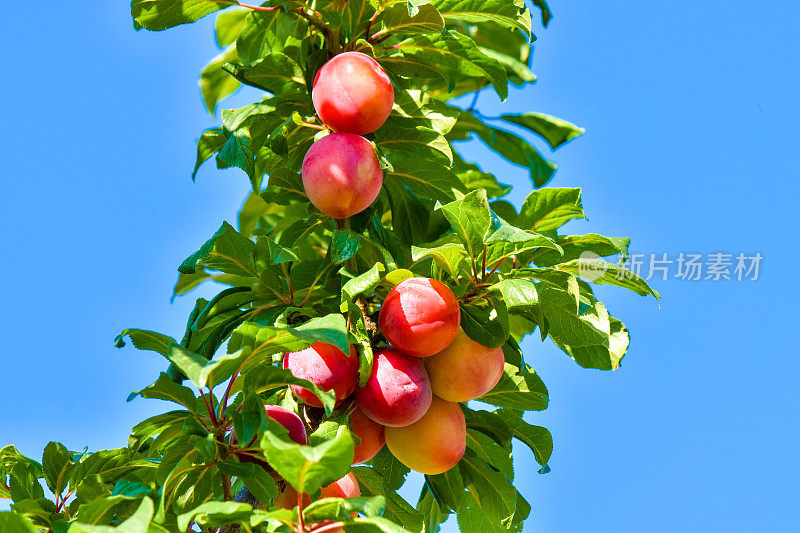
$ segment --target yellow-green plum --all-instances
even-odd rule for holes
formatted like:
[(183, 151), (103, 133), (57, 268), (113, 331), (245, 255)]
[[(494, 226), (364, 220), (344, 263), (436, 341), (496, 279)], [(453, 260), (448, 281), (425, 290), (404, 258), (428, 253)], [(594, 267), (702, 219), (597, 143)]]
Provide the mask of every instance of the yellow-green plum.
[(385, 433), (387, 447), (398, 460), (411, 469), (424, 474), (434, 475), (445, 472), (457, 464), (463, 456), (466, 446), (466, 427), (465, 418), (458, 403), (450, 402), (434, 396), (429, 409), (421, 419), (411, 425), (403, 427), (387, 427)]
[(350, 431), (360, 439), (360, 443), (355, 447), (354, 454), (353, 465), (365, 462), (373, 458), (383, 447), (385, 443), (384, 427), (366, 416), (360, 408), (356, 408), (350, 415)]
[(499, 381), (502, 376), (505, 362), (502, 348), (487, 348), (472, 339), (460, 328), (455, 340), (444, 350), (424, 360), (434, 395), (451, 402), (465, 402), (483, 395), (492, 389)]

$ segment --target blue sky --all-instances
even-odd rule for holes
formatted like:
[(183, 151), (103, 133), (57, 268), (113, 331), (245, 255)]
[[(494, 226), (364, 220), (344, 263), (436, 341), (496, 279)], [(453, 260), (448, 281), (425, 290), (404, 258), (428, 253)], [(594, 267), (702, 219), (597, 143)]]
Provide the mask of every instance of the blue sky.
[[(527, 357), (550, 387), (551, 408), (529, 418), (552, 429), (556, 444), (549, 475), (537, 475), (530, 454), (520, 446), (519, 478), (536, 514), (525, 531), (788, 531), (800, 521), (795, 492), (800, 471), (796, 453), (800, 424), (792, 270), (798, 259), (798, 160), (796, 126), (800, 119), (798, 2), (570, 2), (551, 0), (555, 18), (548, 30), (540, 31), (533, 62), (538, 84), (513, 93), (502, 107), (489, 94), (480, 98), (483, 113), (538, 111), (555, 114), (586, 127), (587, 134), (551, 155), (561, 165), (552, 186), (582, 186), (589, 220), (567, 226), (573, 232), (631, 236), (633, 252), (763, 255), (758, 281), (653, 281), (663, 296), (662, 304), (604, 286), (597, 293), (632, 332), (631, 349), (616, 373), (582, 370), (549, 343), (525, 342)], [(149, 383), (164, 364), (155, 354), (112, 348), (113, 337), (125, 327), (155, 328), (179, 336), (191, 305), (189, 297), (168, 303), (177, 265), (227, 219), (232, 221), (248, 187), (239, 171), (217, 172), (209, 165), (190, 183), (195, 137), (216, 122), (203, 111), (195, 77), (215, 51), (210, 23), (162, 33), (134, 33), (125, 2), (45, 3), (5, 11), (0, 23), (2, 45), (0, 100), (6, 104), (0, 139), (3, 192), (0, 226), (4, 251), (0, 271), (5, 287), (0, 313), (3, 371), (0, 400), (6, 409), (0, 444), (13, 443), (34, 456), (52, 439), (75, 449), (121, 446), (135, 421), (164, 408), (155, 401), (124, 402), (128, 392)], [(476, 147), (469, 153), (504, 181), (527, 188), (527, 174)], [(251, 96), (242, 94), (225, 105), (240, 106)]]

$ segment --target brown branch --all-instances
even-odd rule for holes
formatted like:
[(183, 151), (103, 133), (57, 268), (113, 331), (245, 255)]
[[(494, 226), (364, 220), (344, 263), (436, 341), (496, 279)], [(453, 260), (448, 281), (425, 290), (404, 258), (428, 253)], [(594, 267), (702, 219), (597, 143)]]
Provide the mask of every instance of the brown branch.
[(233, 500), (230, 477), (226, 473), (221, 473), (222, 481), (223, 493), (223, 497), (224, 501), (231, 501)]

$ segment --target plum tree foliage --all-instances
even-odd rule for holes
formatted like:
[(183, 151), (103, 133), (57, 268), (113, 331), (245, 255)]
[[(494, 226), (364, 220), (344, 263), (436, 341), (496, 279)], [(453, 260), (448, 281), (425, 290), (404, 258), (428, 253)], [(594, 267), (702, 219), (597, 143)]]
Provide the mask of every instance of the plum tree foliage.
[[(244, 84), (264, 91), (259, 102), (221, 112), (221, 125), (200, 134), (194, 173), (207, 161), (246, 176), (252, 187), (233, 225), (227, 222), (178, 267), (177, 297), (210, 280), (225, 287), (211, 300), (198, 298), (181, 338), (141, 329), (123, 330), (116, 342), (159, 353), (170, 362), (154, 382), (129, 396), (170, 401), (173, 409), (138, 423), (121, 449), (76, 452), (52, 441), (37, 462), (10, 445), (0, 450), (0, 497), (12, 499), (11, 512), (0, 513), (2, 531), (102, 532), (271, 531), (435, 532), (451, 514), (464, 532), (520, 531), (532, 508), (515, 485), (512, 441), (528, 446), (546, 474), (554, 443), (548, 430), (530, 423), (531, 413), (548, 407), (548, 391), (519, 348), (524, 336), (548, 337), (581, 367), (616, 370), (629, 345), (628, 330), (597, 299), (584, 273), (592, 266), (591, 280), (659, 297), (641, 278), (599, 258), (626, 255), (629, 239), (562, 233), (562, 225), (584, 217), (580, 189), (545, 187), (557, 167), (528, 141), (535, 134), (555, 149), (584, 131), (569, 122), (538, 112), (485, 117), (472, 106), (456, 106), (488, 87), (505, 100), (510, 85), (522, 86), (535, 80), (529, 66), (534, 12), (545, 27), (552, 16), (545, 1), (501, 0), (270, 0), (255, 6), (231, 0), (132, 0), (134, 28), (160, 31), (216, 14), (216, 40), (222, 51), (200, 74), (204, 103), (213, 115), (220, 101)], [(534, 189), (520, 207), (501, 199), (511, 189), (457, 151), (458, 142), (478, 138), (501, 157), (528, 169)], [(415, 502), (399, 496), (410, 467), (427, 474)], [(310, 148), (315, 161), (302, 165)]]

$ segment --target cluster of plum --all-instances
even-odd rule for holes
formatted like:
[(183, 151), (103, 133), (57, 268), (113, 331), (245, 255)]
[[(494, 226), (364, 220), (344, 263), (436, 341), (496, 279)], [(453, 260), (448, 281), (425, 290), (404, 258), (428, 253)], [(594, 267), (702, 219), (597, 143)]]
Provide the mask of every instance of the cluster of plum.
[[(284, 354), (283, 366), (295, 376), (309, 381), (326, 391), (333, 391), (339, 407), (345, 404), (351, 409), (350, 430), (359, 440), (354, 453), (353, 465), (370, 460), (386, 445), (396, 458), (411, 469), (426, 474), (440, 474), (455, 466), (464, 454), (466, 443), (466, 422), (459, 404), (482, 396), (498, 383), (504, 369), (504, 356), (501, 348), (487, 348), (469, 338), (460, 327), (460, 309), (453, 292), (438, 280), (416, 277), (403, 280), (389, 292), (380, 309), (379, 328), (391, 345), (375, 350), (372, 372), (364, 387), (358, 387), (359, 358), (354, 347), (346, 354), (331, 344), (318, 342), (303, 350)], [(304, 422), (293, 412), (280, 406), (266, 405), (267, 415), (285, 427), (291, 439), (298, 444), (308, 444)], [(322, 497), (348, 498), (361, 495), (354, 475), (350, 473), (322, 490)], [(292, 384), (291, 389), (296, 398), (309, 406), (322, 407), (320, 400), (309, 390)], [(290, 508), (297, 504), (297, 493), (288, 486), (275, 501), (276, 506)]]
[(322, 213), (337, 219), (343, 219), (367, 209), (377, 197), (383, 184), (383, 172), (373, 144), (362, 136), (376, 131), (388, 118), (394, 103), (394, 91), (389, 77), (374, 59), (360, 52), (347, 52), (338, 55), (323, 65), (316, 75), (312, 90), (312, 99), (317, 115), (331, 133), (315, 142), (307, 152), (302, 165), (302, 182), (310, 200)]
[[(351, 431), (361, 440), (355, 451), (354, 464), (369, 460), (386, 444), (396, 458), (411, 469), (427, 474), (439, 474), (452, 468), (461, 458), (465, 450), (466, 436), (465, 418), (458, 404), (479, 397), (493, 388), (501, 377), (504, 366), (504, 356), (501, 348), (487, 348), (469, 338), (460, 327), (460, 309), (453, 292), (440, 282), (429, 278), (414, 277), (402, 281), (389, 292), (380, 309), (379, 329), (390, 345), (375, 350), (372, 372), (364, 387), (358, 387), (358, 357), (353, 346), (348, 355), (330, 344), (316, 343), (305, 350), (286, 354), (282, 364), (296, 376), (308, 380), (327, 391), (334, 391), (337, 402), (342, 402), (352, 395), (356, 407), (350, 417)], [(310, 391), (292, 385), (293, 394), (306, 404), (320, 407), (321, 403)]]

